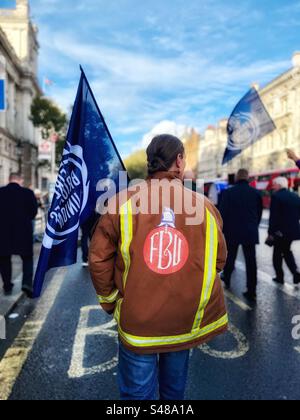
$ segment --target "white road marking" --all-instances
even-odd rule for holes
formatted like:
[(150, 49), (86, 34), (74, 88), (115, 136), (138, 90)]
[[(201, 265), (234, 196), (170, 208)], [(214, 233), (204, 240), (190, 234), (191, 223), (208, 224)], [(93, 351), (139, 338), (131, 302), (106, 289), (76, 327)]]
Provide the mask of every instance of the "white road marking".
[(243, 357), (248, 353), (250, 349), (250, 345), (247, 339), (238, 328), (231, 324), (230, 323), (229, 328), (230, 332), (234, 337), (237, 342), (237, 346), (234, 350), (228, 351), (219, 351), (212, 349), (209, 345), (205, 344), (198, 347), (202, 352), (212, 357), (220, 359), (231, 359), (229, 360), (237, 359)]
[[(276, 288), (284, 293), (289, 296), (298, 299), (296, 300), (300, 300), (300, 290), (296, 290), (295, 286), (292, 285), (287, 283), (284, 285), (280, 285), (276, 283), (273, 281), (273, 277), (265, 272), (260, 270), (258, 270), (258, 272), (259, 280), (262, 281), (267, 284), (273, 286), (271, 287)], [(239, 261), (237, 262), (236, 263), (236, 267), (241, 270), (241, 271), (246, 272), (245, 264)]]
[[(99, 335), (113, 338), (118, 344), (118, 334), (115, 328), (117, 325), (115, 319), (103, 325), (95, 327), (88, 327), (89, 315), (92, 311), (102, 309), (97, 305), (95, 306), (88, 306), (81, 308), (81, 312), (73, 347), (71, 363), (68, 373), (69, 378), (74, 379), (78, 379), (84, 377), (106, 372), (115, 368), (118, 364), (118, 356), (113, 357), (109, 360), (103, 363), (87, 368), (84, 367), (84, 358), (86, 347), (86, 339), (88, 336)], [(250, 347), (249, 343), (245, 336), (234, 325), (230, 325), (229, 330), (237, 342), (237, 347), (230, 351), (224, 352), (215, 350), (206, 345), (199, 346), (199, 350), (212, 357), (222, 359), (235, 359), (243, 357), (249, 351)]]
[(16, 381), (21, 372), (23, 367), (42, 328), (46, 320), (56, 298), (61, 287), (62, 281), (65, 275), (65, 269), (60, 269), (56, 274), (41, 298), (38, 305), (25, 323), (12, 345), (7, 351), (0, 363), (0, 381), (1, 385), (0, 390), (0, 400), (7, 400), (9, 397)]
[(87, 368), (84, 367), (84, 358), (86, 342), (86, 337), (93, 335), (99, 335), (113, 338), (118, 344), (118, 332), (114, 329), (117, 325), (114, 319), (106, 324), (95, 327), (88, 327), (89, 315), (91, 311), (98, 310), (102, 310), (98, 304), (97, 306), (90, 306), (82, 307), (79, 321), (76, 333), (73, 349), (71, 362), (68, 374), (69, 378), (79, 378), (86, 376), (102, 373), (115, 368), (118, 364), (118, 358), (117, 356), (106, 362), (99, 365)]
[(241, 309), (245, 311), (252, 311), (253, 309), (244, 302), (231, 292), (228, 290), (224, 290), (225, 296), (237, 305)]
[[(18, 336), (0, 363), (0, 380), (1, 384), (0, 393), (0, 400), (5, 400), (9, 398), (11, 392), (15, 382), (19, 375), (38, 336), (49, 313), (61, 286), (61, 282), (65, 274), (65, 270), (60, 270), (60, 273), (56, 274), (51, 284), (44, 294), (40, 301), (38, 306), (24, 325)], [(118, 363), (118, 356), (114, 357), (110, 360), (97, 366), (86, 368), (83, 366), (86, 341), (86, 337), (92, 335), (101, 335), (115, 339), (118, 343), (118, 334), (115, 328), (117, 323), (113, 320), (103, 325), (95, 327), (88, 327), (89, 313), (94, 310), (100, 310), (98, 305), (96, 306), (89, 306), (81, 308), (81, 313), (75, 338), (72, 354), (72, 358), (68, 374), (70, 378), (78, 378), (89, 375), (92, 375), (114, 369)], [(212, 349), (209, 345), (203, 345), (199, 347), (200, 350), (211, 357), (222, 359), (235, 359), (240, 358), (247, 354), (250, 348), (249, 342), (239, 329), (231, 324), (228, 329), (237, 342), (237, 347), (233, 350), (225, 352)], [(286, 294), (300, 300), (300, 293), (296, 292), (293, 286), (288, 284), (281, 286), (274, 283), (271, 276), (264, 272), (259, 270), (258, 272), (260, 280), (280, 290)], [(225, 295), (241, 309), (244, 311), (252, 311), (252, 308), (229, 291), (225, 290)], [(246, 271), (243, 263), (237, 261), (237, 268), (243, 271)], [(300, 347), (295, 347), (295, 350), (300, 354)]]

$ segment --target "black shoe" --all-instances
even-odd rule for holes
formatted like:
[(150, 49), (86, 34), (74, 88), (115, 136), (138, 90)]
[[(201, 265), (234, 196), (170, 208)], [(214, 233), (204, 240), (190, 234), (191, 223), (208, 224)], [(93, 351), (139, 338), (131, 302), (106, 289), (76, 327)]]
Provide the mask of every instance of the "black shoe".
[(254, 293), (246, 292), (242, 294), (244, 295), (243, 296), (249, 301), (253, 303), (255, 303), (257, 299), (257, 295)]
[(12, 288), (11, 290), (4, 290), (4, 295), (7, 296), (11, 296), (13, 292)]
[(283, 285), (285, 284), (284, 280), (279, 278), (274, 278), (273, 281), (274, 282), (278, 284)]
[(14, 286), (15, 285), (11, 283), (10, 286), (9, 286), (5, 288), (4, 289), (4, 295), (7, 296), (11, 296), (13, 291)]
[(224, 281), (224, 286), (226, 290), (230, 290), (231, 288), (231, 284), (227, 282)]
[(300, 284), (300, 273), (296, 273), (294, 276), (294, 284), (296, 285)]
[(231, 284), (230, 281), (227, 280), (224, 274), (224, 273), (223, 271), (220, 275), (220, 278), (223, 283), (224, 283), (225, 287), (225, 289), (229, 290), (231, 288)]
[(32, 288), (27, 287), (23, 287), (22, 290), (26, 295), (28, 297), (26, 298), (33, 299), (34, 295), (33, 297), (33, 292)]

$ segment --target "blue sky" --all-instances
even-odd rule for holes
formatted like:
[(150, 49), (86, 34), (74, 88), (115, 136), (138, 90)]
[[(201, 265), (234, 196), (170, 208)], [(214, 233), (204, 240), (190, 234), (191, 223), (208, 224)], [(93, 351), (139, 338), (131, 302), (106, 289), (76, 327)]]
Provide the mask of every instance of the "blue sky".
[(167, 120), (194, 127), (202, 131), (208, 124), (214, 124), (221, 118), (228, 116), (237, 102), (246, 92), (252, 82), (264, 84), (291, 67), (292, 53), (300, 49), (300, 0), (257, 0), (147, 0), (30, 0), (32, 19), (39, 25), (40, 57), (39, 65), (41, 82), (44, 76), (54, 81), (55, 85), (46, 90), (65, 110), (73, 103), (79, 78), (79, 62), (84, 66), (98, 102), (121, 154), (125, 156), (142, 144), (143, 136), (161, 121)]

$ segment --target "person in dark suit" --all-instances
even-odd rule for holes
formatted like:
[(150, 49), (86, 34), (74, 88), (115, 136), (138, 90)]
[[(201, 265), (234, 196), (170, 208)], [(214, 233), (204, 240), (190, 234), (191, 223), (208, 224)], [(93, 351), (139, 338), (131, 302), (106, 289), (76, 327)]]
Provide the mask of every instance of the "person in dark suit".
[(235, 263), (240, 245), (242, 245), (246, 263), (247, 277), (247, 292), (243, 294), (249, 301), (256, 301), (257, 275), (256, 248), (256, 244), (259, 244), (259, 226), (261, 221), (263, 209), (263, 203), (261, 193), (249, 185), (249, 174), (246, 169), (242, 169), (237, 173), (236, 180), (236, 185), (227, 190), (223, 193), (220, 205), (220, 210), (224, 223), (224, 232), (228, 247), (228, 257), (226, 266), (223, 275), (223, 280), (227, 288), (230, 288), (232, 274), (235, 268)]
[(22, 177), (18, 174), (13, 173), (10, 177), (10, 182), (6, 187), (0, 188), (0, 230), (1, 234), (0, 239), (0, 272), (4, 285), (4, 291), (7, 295), (11, 294), (13, 288), (12, 277), (12, 268), (11, 255), (20, 255), (23, 261), (23, 283), (22, 290), (30, 297), (32, 297), (33, 263), (33, 221), (37, 214), (38, 204), (33, 192), (30, 190), (22, 187), (23, 183)]
[(288, 188), (288, 180), (282, 176), (273, 180), (273, 188), (275, 192), (273, 195), (271, 205), (269, 229), (269, 240), (273, 240), (274, 247), (273, 262), (276, 274), (274, 281), (280, 284), (284, 284), (284, 272), (282, 267), (284, 258), (287, 265), (294, 277), (294, 284), (300, 284), (300, 275), (298, 269), (291, 247), (293, 241), (300, 240), (300, 226), (299, 222), (300, 218), (300, 199), (298, 195), (289, 191)]

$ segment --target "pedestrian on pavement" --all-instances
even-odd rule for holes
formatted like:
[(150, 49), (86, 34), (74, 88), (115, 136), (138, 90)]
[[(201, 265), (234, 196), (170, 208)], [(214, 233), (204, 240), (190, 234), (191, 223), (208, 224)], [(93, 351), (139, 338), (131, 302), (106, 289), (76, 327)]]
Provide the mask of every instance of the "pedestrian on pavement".
[(288, 190), (288, 180), (283, 177), (278, 177), (273, 182), (273, 188), (275, 192), (272, 197), (270, 214), (269, 233), (268, 242), (273, 241), (274, 248), (273, 261), (276, 274), (274, 281), (280, 284), (284, 284), (283, 259), (293, 275), (295, 284), (300, 284), (300, 275), (291, 247), (293, 241), (300, 240), (300, 227), (299, 223), (300, 217), (300, 199), (298, 195)]
[(288, 158), (294, 161), (295, 163), (298, 167), (300, 170), (300, 157), (296, 155), (296, 154), (293, 150), (289, 149), (287, 149)]
[(23, 188), (23, 179), (21, 175), (13, 172), (10, 176), (9, 183), (6, 187), (0, 188), (0, 230), (1, 234), (0, 239), (0, 271), (4, 285), (4, 291), (7, 295), (11, 294), (13, 288), (12, 277), (12, 264), (11, 259), (12, 255), (16, 255), (21, 256), (23, 263), (23, 277), (22, 290), (26, 293), (28, 297), (32, 297), (33, 267), (33, 221), (37, 214), (38, 204), (33, 192), (29, 189)]
[[(154, 137), (147, 151), (149, 178), (138, 189), (138, 202), (148, 202), (148, 209), (157, 208), (155, 212), (136, 212), (137, 197), (128, 189), (126, 199), (123, 193), (117, 196), (119, 203), (116, 214), (112, 211), (102, 216), (92, 239), (89, 261), (93, 282), (103, 309), (114, 316), (118, 324), (120, 344), (119, 349), (119, 385), (121, 400), (155, 400), (159, 396), (161, 400), (183, 400), (187, 381), (190, 350), (226, 331), (228, 322), (222, 286), (218, 273), (224, 268), (227, 253), (225, 240), (222, 233), (222, 222), (219, 211), (203, 196), (183, 187), (183, 181), (186, 157), (183, 144), (178, 138), (168, 135)], [(192, 225), (186, 221), (192, 214), (186, 210), (175, 212), (175, 204), (184, 201), (195, 204), (195, 211), (200, 210), (201, 219)], [(156, 194), (152, 189), (157, 183), (172, 187), (166, 192), (161, 187)], [(165, 207), (165, 200), (172, 207)]]
[(81, 239), (82, 261), (82, 267), (88, 267), (88, 261), (89, 247), (90, 241), (92, 237), (93, 230), (99, 218), (99, 213), (98, 215), (95, 211), (81, 226), (81, 230), (82, 234)]
[(256, 244), (259, 244), (259, 226), (262, 218), (263, 208), (263, 203), (261, 193), (249, 185), (249, 174), (246, 169), (242, 169), (237, 173), (236, 180), (236, 185), (225, 191), (224, 191), (220, 205), (220, 210), (224, 223), (224, 232), (228, 248), (228, 256), (222, 279), (228, 289), (231, 285), (231, 279), (234, 269), (239, 247), (242, 245), (245, 259), (247, 276), (247, 290), (244, 294), (245, 298), (253, 302), (256, 300), (257, 278)]

